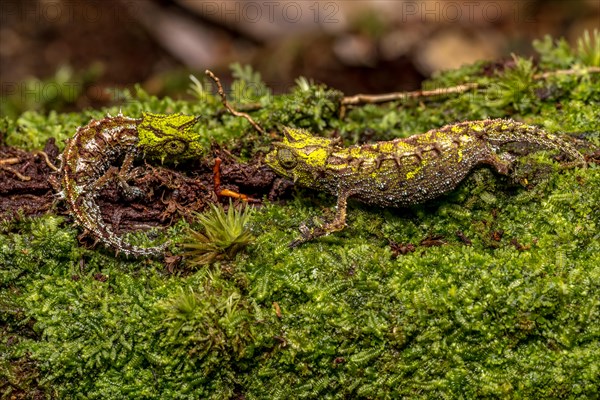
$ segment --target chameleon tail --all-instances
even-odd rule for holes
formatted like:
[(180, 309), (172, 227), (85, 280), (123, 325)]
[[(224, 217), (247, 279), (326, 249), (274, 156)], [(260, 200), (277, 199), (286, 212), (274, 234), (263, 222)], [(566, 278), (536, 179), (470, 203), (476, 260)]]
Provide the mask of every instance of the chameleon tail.
[(76, 221), (96, 238), (105, 244), (124, 254), (139, 257), (160, 255), (168, 247), (169, 242), (164, 243), (160, 246), (144, 248), (136, 246), (126, 242), (112, 231), (109, 226), (98, 222), (103, 220), (100, 209), (93, 198), (84, 195), (77, 201), (71, 202), (72, 208), (74, 212)]
[(481, 132), (484, 133), (484, 140), (493, 144), (522, 143), (532, 143), (547, 148), (559, 150), (574, 160), (575, 164), (585, 166), (586, 164), (584, 157), (578, 150), (558, 136), (548, 133), (537, 126), (525, 124), (508, 119), (495, 119), (491, 120), (480, 121)]

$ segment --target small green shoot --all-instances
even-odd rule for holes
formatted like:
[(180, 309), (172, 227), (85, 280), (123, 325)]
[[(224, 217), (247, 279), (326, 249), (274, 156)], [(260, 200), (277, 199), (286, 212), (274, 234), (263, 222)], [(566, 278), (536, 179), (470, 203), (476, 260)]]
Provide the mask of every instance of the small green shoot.
[(535, 108), (537, 99), (534, 93), (533, 88), (535, 87), (533, 78), (536, 71), (536, 68), (533, 63), (532, 59), (526, 59), (513, 54), (514, 68), (509, 68), (503, 72), (497, 84), (496, 93), (490, 93), (490, 104), (497, 108), (510, 107), (521, 113), (528, 112)]
[(232, 75), (235, 79), (231, 86), (232, 99), (233, 98), (237, 104), (250, 104), (260, 102), (264, 97), (271, 98), (271, 91), (264, 82), (261, 77), (261, 74), (253, 69), (250, 65), (242, 65), (239, 63), (233, 63), (231, 66)]
[(590, 36), (590, 32), (586, 30), (581, 38), (577, 39), (577, 51), (580, 58), (584, 64), (589, 66), (600, 67), (600, 31), (595, 28), (593, 32)]
[(198, 221), (204, 229), (204, 232), (200, 232), (190, 229), (187, 241), (180, 245), (188, 250), (183, 255), (189, 259), (189, 263), (194, 266), (210, 264), (218, 260), (225, 259), (230, 260), (240, 251), (254, 240), (254, 238), (249, 230), (246, 226), (251, 214), (250, 209), (246, 207), (237, 210), (231, 203), (226, 213), (224, 209), (221, 205), (211, 205), (211, 210), (203, 214), (198, 214)]
[(206, 95), (206, 91), (204, 88), (203, 84), (197, 77), (190, 73), (189, 78), (191, 82), (189, 86), (188, 93), (195, 97), (198, 100), (202, 101), (205, 99)]

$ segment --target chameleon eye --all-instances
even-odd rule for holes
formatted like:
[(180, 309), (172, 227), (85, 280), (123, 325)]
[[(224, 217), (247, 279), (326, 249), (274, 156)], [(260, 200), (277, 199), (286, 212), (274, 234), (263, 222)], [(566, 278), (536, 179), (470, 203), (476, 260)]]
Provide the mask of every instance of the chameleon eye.
[(284, 149), (279, 149), (277, 152), (277, 157), (280, 164), (283, 168), (287, 169), (291, 169), (295, 167), (297, 163), (297, 160), (293, 153), (288, 149), (282, 148)]
[(187, 148), (187, 143), (177, 139), (171, 139), (173, 140), (166, 141), (164, 144), (164, 149), (168, 154), (172, 154), (174, 155), (183, 153)]

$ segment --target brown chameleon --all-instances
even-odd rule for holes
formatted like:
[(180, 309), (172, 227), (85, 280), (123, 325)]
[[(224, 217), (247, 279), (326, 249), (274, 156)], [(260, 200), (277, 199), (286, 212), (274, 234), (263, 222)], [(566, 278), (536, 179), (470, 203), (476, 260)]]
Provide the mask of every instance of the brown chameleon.
[(564, 152), (579, 165), (585, 165), (584, 157), (573, 147), (556, 136), (548, 133), (537, 127), (505, 119), (471, 121), (449, 125), (407, 138), (341, 148), (333, 139), (316, 137), (305, 131), (296, 129), (284, 129), (284, 142), (274, 143), (275, 149), (266, 156), (266, 163), (278, 173), (291, 179), (299, 185), (331, 193), (337, 197), (337, 212), (333, 221), (312, 230), (301, 227), (302, 237), (292, 242), (291, 247), (307, 241), (345, 228), (347, 199), (352, 198), (368, 204), (398, 207), (413, 205), (435, 198), (452, 190), (478, 165), (489, 165), (500, 174), (508, 175), (514, 156), (508, 153), (500, 153), (500, 146), (513, 142), (538, 145)]
[(77, 224), (96, 239), (127, 255), (146, 256), (160, 254), (166, 247), (168, 243), (155, 247), (144, 248), (131, 245), (117, 235), (103, 220), (100, 209), (95, 200), (104, 186), (116, 178), (127, 197), (143, 196), (140, 189), (126, 184), (135, 158), (140, 155), (157, 158), (163, 161), (174, 158), (178, 160), (198, 156), (204, 151), (198, 139), (200, 134), (191, 129), (200, 118), (181, 114), (164, 115), (160, 114), (143, 113), (142, 118), (137, 119), (126, 117), (121, 114), (114, 117), (109, 115), (101, 120), (93, 120), (87, 125), (79, 128), (74, 136), (68, 141), (61, 157), (61, 165), (58, 175), (59, 197), (65, 199)]

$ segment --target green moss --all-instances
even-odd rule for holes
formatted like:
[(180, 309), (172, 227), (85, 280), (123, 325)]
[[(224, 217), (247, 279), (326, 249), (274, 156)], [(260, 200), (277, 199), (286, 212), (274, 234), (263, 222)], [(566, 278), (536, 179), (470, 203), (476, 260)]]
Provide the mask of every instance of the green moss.
[[(0, 373), (0, 389), (8, 393), (41, 391), (50, 397), (102, 399), (275, 398), (594, 398), (600, 376), (600, 168), (593, 163), (586, 169), (561, 169), (549, 152), (540, 152), (520, 159), (515, 181), (478, 169), (451, 195), (408, 209), (380, 209), (350, 202), (347, 230), (289, 250), (301, 222), (331, 217), (333, 198), (301, 188), (284, 204), (267, 204), (254, 212), (248, 224), (256, 240), (226, 264), (217, 263), (191, 272), (181, 264), (172, 275), (161, 262), (122, 259), (103, 249), (86, 249), (77, 242), (78, 231), (63, 218), (50, 214), (35, 218), (22, 218), (0, 225)], [(543, 126), (550, 131), (571, 133), (599, 146), (599, 75), (557, 75), (541, 81), (526, 78), (549, 69), (584, 66), (580, 51), (570, 51), (547, 40), (537, 48), (544, 53), (539, 67), (518, 59), (516, 69), (485, 77), (479, 65), (442, 74), (429, 83), (450, 85), (473, 81), (506, 89), (528, 81), (525, 95), (490, 97), (485, 89), (420, 103), (411, 100), (397, 104), (355, 107), (341, 121), (337, 115), (340, 94), (301, 79), (293, 92), (276, 97), (256, 91), (261, 108), (251, 114), (269, 131), (286, 125), (329, 134), (337, 130), (346, 143), (406, 136), (459, 120), (506, 116)], [(201, 101), (189, 102), (153, 98), (140, 91), (122, 106), (124, 115), (139, 116), (143, 112), (204, 114), (203, 139), (243, 149), (245, 156), (268, 149), (270, 138), (257, 136), (245, 120), (221, 114), (220, 101), (196, 86)], [(7, 142), (27, 148), (41, 148), (47, 137), (65, 138), (88, 119), (118, 112), (118, 107), (76, 114), (27, 112), (6, 122)], [(187, 224), (181, 221), (162, 233), (177, 243), (184, 240)], [(389, 242), (416, 244), (416, 251), (396, 256)], [(239, 67), (239, 87), (247, 88), (252, 72)], [(457, 230), (473, 242), (467, 246), (457, 235)], [(438, 246), (419, 245), (431, 237)]]

